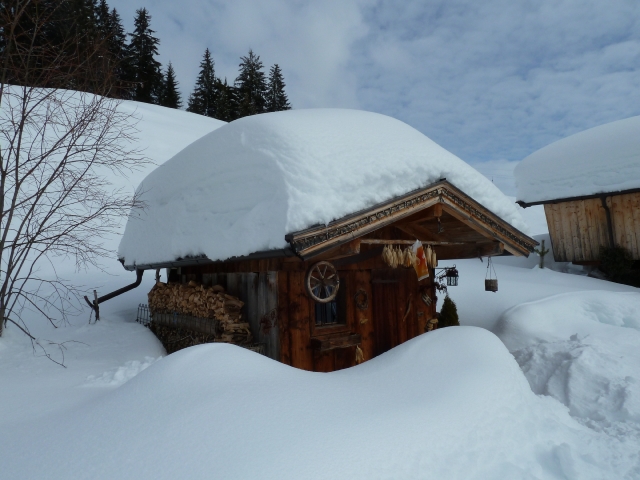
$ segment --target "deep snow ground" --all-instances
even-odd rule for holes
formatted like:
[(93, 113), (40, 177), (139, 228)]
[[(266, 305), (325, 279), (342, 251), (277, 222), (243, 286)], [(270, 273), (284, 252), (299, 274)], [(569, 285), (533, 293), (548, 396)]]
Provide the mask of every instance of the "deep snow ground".
[(67, 346), (65, 369), (32, 355), (24, 338), (13, 333), (0, 340), (0, 385), (0, 405), (0, 461), (7, 478), (385, 478), (579, 479), (640, 478), (640, 405), (638, 401), (640, 361), (638, 357), (640, 296), (638, 290), (583, 276), (531, 268), (535, 260), (501, 259), (496, 264), (500, 289), (498, 293), (483, 292), (484, 264), (477, 260), (458, 262), (461, 286), (449, 289), (460, 310), (462, 324), (485, 326), (442, 329), (420, 337), (356, 368), (325, 375), (300, 371), (226, 344), (198, 346), (161, 359), (162, 348), (149, 331), (133, 322), (135, 307), (147, 291), (141, 287), (105, 305), (102, 322), (87, 326), (85, 317), (57, 332), (41, 324), (38, 331), (44, 338), (80, 340)]
[(187, 349), (159, 361), (128, 382), (96, 399), (43, 419), (3, 426), (0, 441), (3, 471), (10, 478), (226, 478), (621, 478), (635, 467), (635, 450), (574, 422), (562, 405), (547, 397), (538, 397), (531, 391), (518, 366), (501, 342), (486, 330), (464, 326), (423, 335), (367, 363), (342, 372), (321, 374), (299, 371), (234, 346), (206, 345)]

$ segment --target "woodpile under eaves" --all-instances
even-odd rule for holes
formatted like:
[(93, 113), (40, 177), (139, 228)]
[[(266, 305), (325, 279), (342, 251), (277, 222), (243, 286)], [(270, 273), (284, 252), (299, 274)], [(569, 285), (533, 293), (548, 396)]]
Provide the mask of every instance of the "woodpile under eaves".
[(252, 340), (249, 323), (242, 321), (241, 310), (244, 304), (241, 300), (225, 293), (224, 288), (218, 285), (207, 287), (192, 281), (187, 284), (182, 284), (157, 282), (148, 294), (149, 306), (151, 314), (175, 313), (200, 318), (216, 320), (220, 323), (215, 335), (215, 340), (225, 342), (237, 344), (249, 344)]

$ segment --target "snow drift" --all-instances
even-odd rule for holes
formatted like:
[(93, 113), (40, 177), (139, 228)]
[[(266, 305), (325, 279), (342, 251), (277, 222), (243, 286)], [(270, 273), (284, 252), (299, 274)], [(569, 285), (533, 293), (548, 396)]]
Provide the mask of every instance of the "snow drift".
[(598, 291), (567, 293), (516, 306), (503, 314), (497, 333), (521, 366), (535, 393), (552, 396), (567, 406), (571, 414), (587, 426), (615, 437), (625, 437), (640, 441), (640, 343), (640, 294)]
[(535, 152), (520, 162), (514, 170), (517, 189), (517, 199), (526, 203), (619, 191), (640, 188), (640, 115), (592, 128), (555, 142)]
[(379, 114), (353, 110), (318, 109), (279, 112), (246, 117), (226, 125), (195, 142), (150, 174), (140, 185), (139, 192), (147, 208), (131, 212), (118, 254), (129, 265), (173, 260), (180, 257), (203, 254), (213, 260), (285, 247), (284, 235), (317, 224), (323, 224), (445, 178), (450, 182), (517, 228), (526, 229), (516, 208), (491, 182), (473, 168), (414, 129), (399, 121)]
[(420, 336), (360, 366), (328, 374), (300, 371), (232, 345), (214, 344), (192, 347), (155, 362), (130, 381), (94, 402), (26, 426), (29, 436), (0, 432), (0, 456), (6, 478), (142, 479), (209, 478), (241, 479), (434, 478), (460, 479), (545, 478), (603, 478), (627, 472), (632, 455), (618, 450), (614, 463), (608, 450), (592, 443), (598, 434), (576, 423), (556, 401), (533, 394), (513, 357), (492, 333), (473, 327), (454, 327)]

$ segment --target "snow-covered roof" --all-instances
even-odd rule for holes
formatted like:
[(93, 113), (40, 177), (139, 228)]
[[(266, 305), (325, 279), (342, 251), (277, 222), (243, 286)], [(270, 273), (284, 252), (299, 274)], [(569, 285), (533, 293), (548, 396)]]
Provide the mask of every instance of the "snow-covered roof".
[(138, 191), (146, 208), (132, 211), (119, 247), (119, 255), (127, 265), (140, 265), (202, 255), (215, 260), (286, 247), (285, 235), (318, 224), (323, 224), (430, 184), (444, 178), (516, 228), (526, 228), (516, 207), (489, 180), (467, 164), (413, 128), (395, 119), (383, 115), (355, 110), (315, 109), (286, 111), (246, 117), (223, 126), (193, 143), (151, 173), (140, 185)]
[(560, 199), (640, 188), (640, 115), (599, 126), (573, 135), (553, 143), (533, 153), (516, 166), (515, 175), (518, 193), (517, 200), (526, 203), (541, 202), (547, 200)]

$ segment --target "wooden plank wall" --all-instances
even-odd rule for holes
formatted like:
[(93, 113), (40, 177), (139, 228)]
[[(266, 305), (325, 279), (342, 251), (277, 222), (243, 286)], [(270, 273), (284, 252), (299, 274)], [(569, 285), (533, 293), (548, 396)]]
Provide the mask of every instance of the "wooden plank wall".
[(633, 193), (629, 194), (613, 196), (606, 199), (611, 211), (615, 243), (620, 246), (624, 247), (630, 251), (634, 259), (640, 260), (640, 193)]
[[(435, 316), (435, 303), (428, 307), (420, 299), (419, 287), (426, 287), (431, 297), (436, 299), (431, 279), (418, 283), (414, 271), (409, 269), (363, 270), (345, 269), (340, 271), (340, 288), (346, 290), (346, 323), (343, 334), (361, 334), (360, 346), (365, 361), (374, 357), (424, 332), (427, 321)], [(304, 290), (304, 272), (282, 272), (278, 273), (280, 348), (281, 361), (298, 368), (321, 372), (335, 371), (355, 365), (355, 346), (320, 352), (311, 349), (311, 339), (323, 337), (323, 328), (314, 327), (314, 304)], [(368, 300), (366, 307), (357, 305), (355, 300), (356, 292), (363, 290)], [(376, 283), (376, 279), (391, 280), (395, 283)]]
[(609, 239), (606, 212), (599, 198), (598, 198), (552, 204), (545, 204), (544, 208), (554, 253), (554, 259), (559, 262), (580, 262), (598, 260), (600, 245), (609, 245)]
[(205, 285), (222, 285), (228, 293), (241, 299), (245, 304), (242, 311), (243, 319), (249, 322), (254, 341), (265, 345), (265, 355), (275, 360), (280, 360), (280, 354), (279, 335), (277, 323), (278, 292), (277, 277), (277, 272), (271, 271), (270, 272), (226, 273), (207, 273), (199, 275), (185, 275), (183, 281), (195, 280), (201, 282)]
[[(427, 321), (435, 316), (435, 304), (428, 308), (420, 298), (420, 287), (427, 287), (430, 297), (435, 300), (435, 293), (431, 279), (418, 283), (413, 269), (391, 269), (382, 265), (373, 270), (356, 268), (351, 264), (338, 270), (341, 280), (340, 288), (345, 292), (345, 324), (327, 327), (315, 327), (315, 305), (304, 289), (305, 270), (225, 273), (203, 273), (199, 267), (185, 269), (181, 279), (184, 283), (193, 280), (208, 285), (221, 284), (228, 292), (244, 301), (243, 316), (249, 322), (255, 340), (264, 343), (266, 355), (289, 365), (306, 370), (322, 372), (334, 371), (355, 365), (356, 346), (352, 346), (321, 352), (312, 347), (312, 338), (325, 338), (332, 335), (339, 336), (357, 334), (361, 336), (360, 348), (366, 361), (424, 332)], [(367, 299), (366, 305), (357, 305), (355, 297), (360, 290)], [(376, 284), (376, 279), (391, 279), (393, 283)]]
[[(598, 261), (600, 246), (610, 246), (609, 235), (606, 211), (600, 198), (593, 198), (552, 204), (545, 204), (545, 213), (554, 252), (554, 260), (565, 262), (583, 262)], [(634, 259), (640, 259), (640, 193), (633, 193), (608, 197), (606, 201), (611, 213), (614, 240), (617, 245), (627, 248), (632, 254)]]

